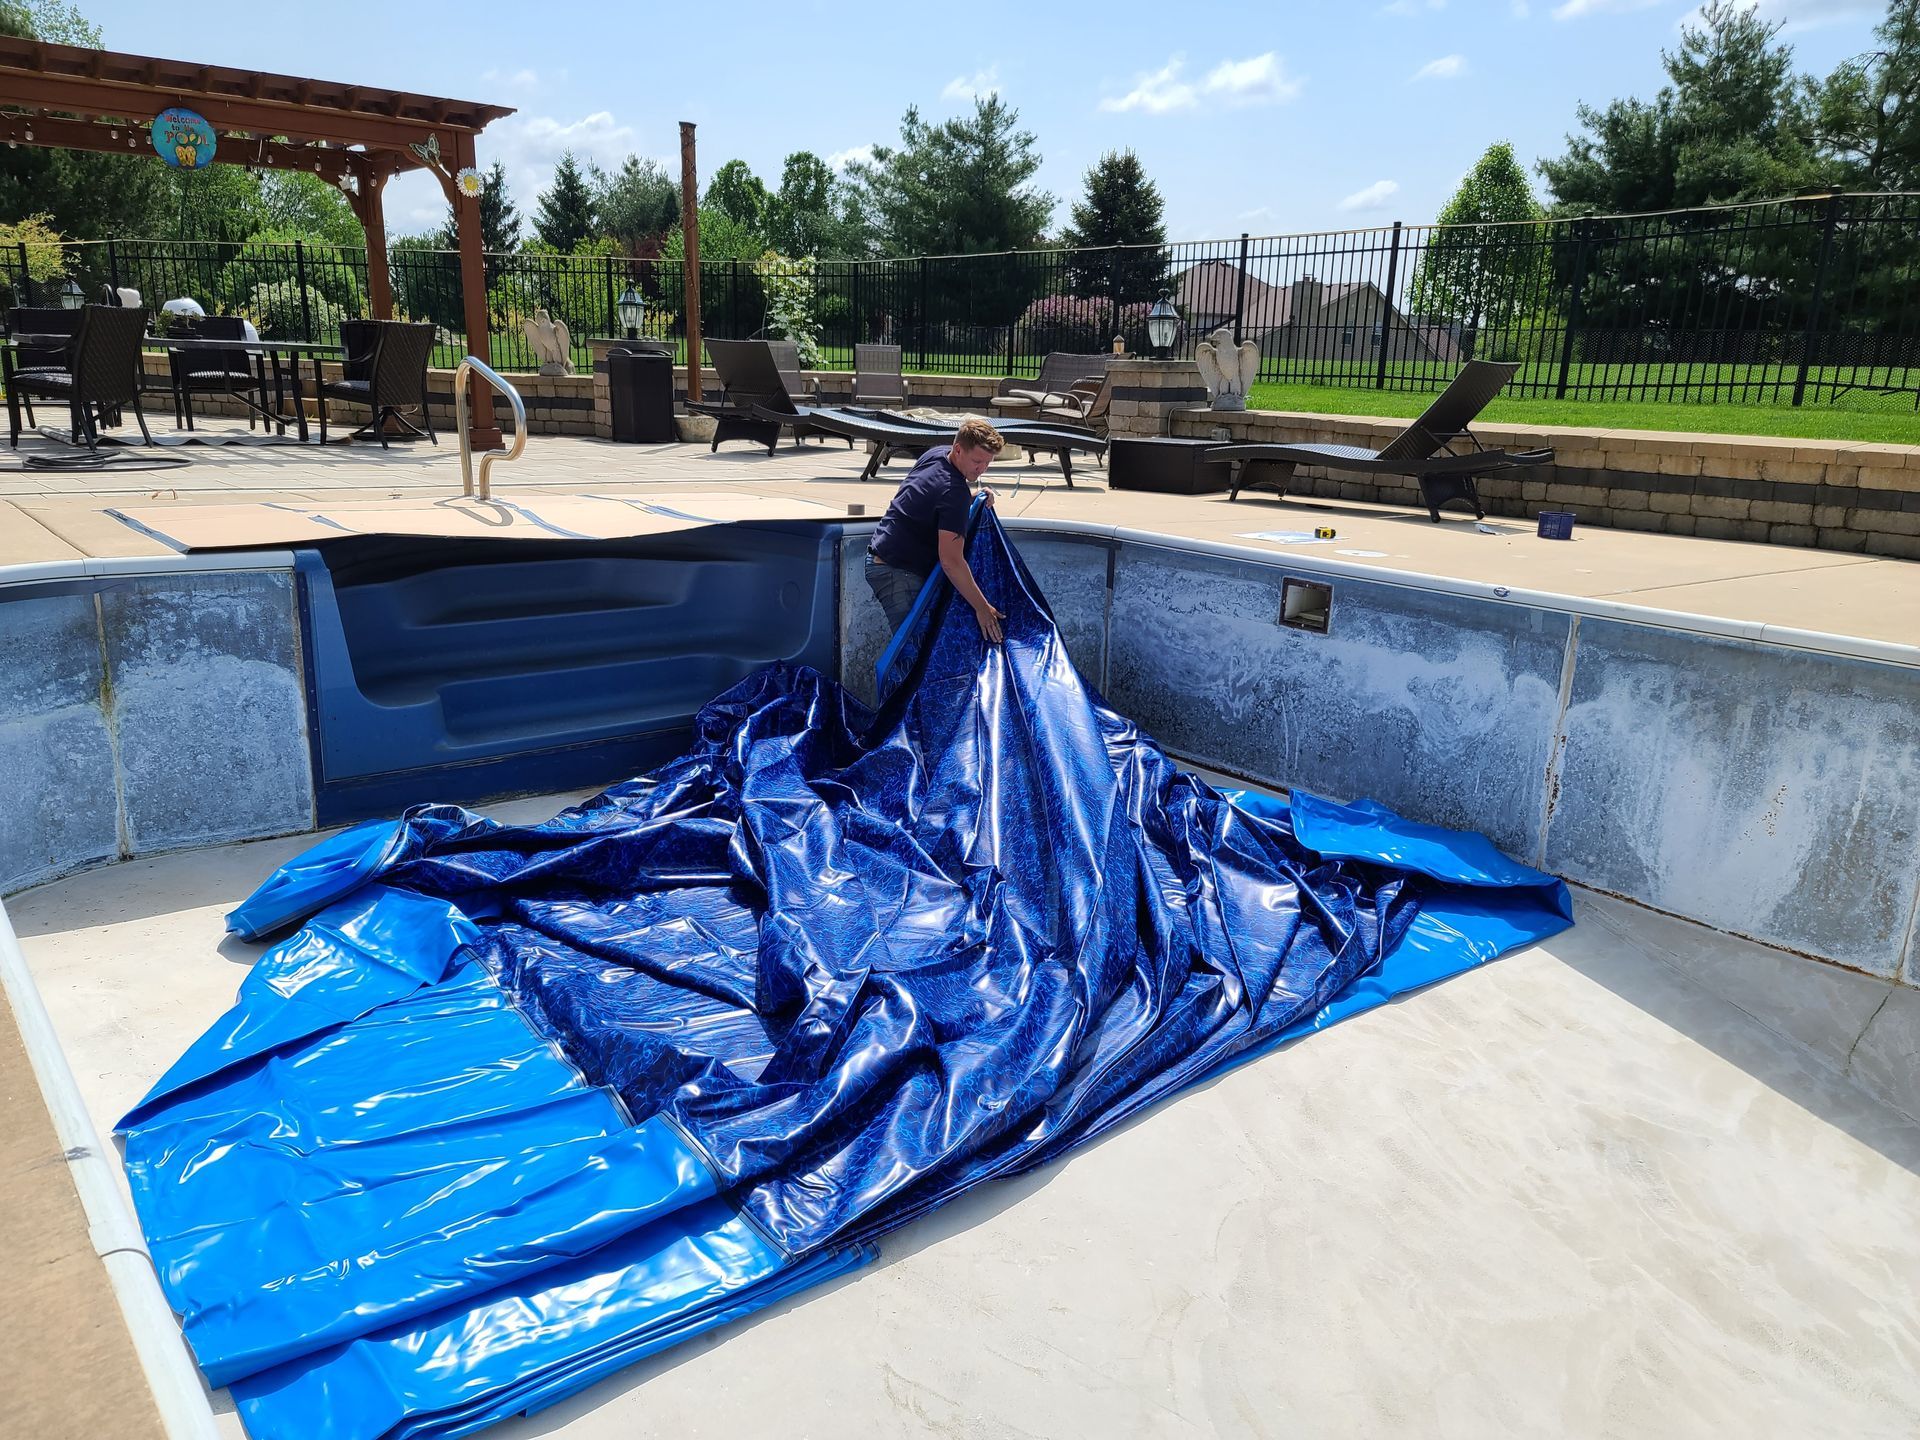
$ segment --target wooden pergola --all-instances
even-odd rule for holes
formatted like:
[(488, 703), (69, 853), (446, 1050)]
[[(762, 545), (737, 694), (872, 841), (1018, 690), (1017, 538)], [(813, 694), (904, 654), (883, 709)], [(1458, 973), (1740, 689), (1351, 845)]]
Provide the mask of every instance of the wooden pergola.
[[(310, 172), (342, 187), (366, 233), (369, 302), (375, 319), (391, 318), (392, 304), (382, 200), (385, 183), (403, 170), (428, 169), (437, 177), (455, 214), (468, 352), (485, 362), (491, 359), (478, 199), (461, 194), (454, 179), (464, 168), (477, 168), (475, 139), (486, 125), (513, 112), (511, 108), (402, 92), (0, 36), (0, 142), (154, 157), (147, 127), (163, 111), (180, 106), (202, 115), (218, 136), (214, 162)], [(488, 391), (476, 379), (471, 397), (471, 437), (476, 448), (496, 448), (502, 443)]]

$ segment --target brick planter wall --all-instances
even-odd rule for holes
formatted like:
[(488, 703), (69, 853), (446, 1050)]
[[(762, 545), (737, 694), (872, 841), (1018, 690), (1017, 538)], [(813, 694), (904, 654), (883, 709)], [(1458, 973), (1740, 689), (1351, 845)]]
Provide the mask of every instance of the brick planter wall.
[[(1478, 488), (1490, 514), (1530, 518), (1547, 509), (1572, 511), (1581, 524), (1860, 552), (1920, 560), (1920, 446), (1661, 432), (1599, 432), (1561, 427), (1510, 427), (1489, 424), (1473, 427), (1483, 445), (1516, 450), (1550, 446), (1557, 455), (1552, 464), (1482, 478)], [(1235, 441), (1339, 443), (1378, 448), (1405, 426), (1400, 420), (1255, 411), (1232, 415), (1187, 408), (1170, 417), (1171, 434), (1207, 438), (1224, 433)], [(1420, 507), (1417, 485), (1412, 480), (1301, 467), (1289, 484), (1290, 493)]]

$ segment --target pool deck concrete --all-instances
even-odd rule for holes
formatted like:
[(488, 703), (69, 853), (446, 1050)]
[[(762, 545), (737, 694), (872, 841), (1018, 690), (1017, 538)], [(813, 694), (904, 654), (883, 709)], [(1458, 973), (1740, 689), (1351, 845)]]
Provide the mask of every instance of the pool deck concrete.
[[(500, 1440), (657, 1434), (1161, 1436), (1265, 1435), (1660, 1437), (1912, 1436), (1920, 1423), (1920, 1126), (1842, 1073), (1889, 986), (1583, 893), (1575, 930), (1298, 1043), (1179, 1097), (1043, 1173), (985, 1189), (889, 1239), (875, 1267), (625, 1371), (552, 1411), (498, 1427)], [(90, 1110), (103, 1131), (226, 1005), (257, 948), (223, 936), (221, 913), (310, 836), (129, 861), (16, 895), (8, 909)], [(50, 1418), (34, 1435), (143, 1432), (76, 1423), (73, 1396), (106, 1380), (56, 1354), (45, 1367), (14, 1370), (13, 1405)], [(566, 802), (553, 796), (490, 808), (504, 819), (537, 819)], [(68, 1323), (64, 1286), (32, 1318), (54, 1334)], [(0, 1206), (12, 1206), (25, 1171), (0, 1175)], [(224, 1396), (213, 1397), (223, 1431), (241, 1433)]]
[[(988, 472), (1004, 515), (1118, 527), (1388, 570), (1906, 645), (1920, 644), (1920, 563), (1831, 551), (1582, 527), (1571, 542), (1541, 541), (1525, 522), (1495, 518), (1483, 529), (1457, 511), (1436, 527), (1422, 513), (1361, 503), (1251, 493), (1234, 503), (1222, 495), (1188, 497), (1108, 490), (1101, 469), (1077, 466), (1076, 489), (1067, 489), (1052, 465), (1013, 463)], [(325, 503), (414, 498), (429, 504), (461, 493), (457, 454), (450, 443), (437, 447), (183, 446), (192, 463), (174, 470), (80, 474), (0, 471), (0, 565), (174, 552), (107, 513), (109, 509), (258, 501)], [(865, 506), (870, 517), (883, 509), (892, 484), (856, 480), (864, 458), (837, 444), (782, 445), (776, 456), (736, 444), (710, 455), (704, 445), (628, 446), (584, 438), (534, 436), (520, 460), (494, 467), (494, 494), (530, 503), (561, 493), (643, 495), (652, 489), (730, 489)], [(1308, 532), (1320, 524), (1336, 528), (1334, 541), (1307, 545), (1245, 538), (1255, 532)], [(883, 473), (896, 483), (906, 466), (898, 461)], [(46, 442), (29, 440), (21, 450), (53, 451)]]

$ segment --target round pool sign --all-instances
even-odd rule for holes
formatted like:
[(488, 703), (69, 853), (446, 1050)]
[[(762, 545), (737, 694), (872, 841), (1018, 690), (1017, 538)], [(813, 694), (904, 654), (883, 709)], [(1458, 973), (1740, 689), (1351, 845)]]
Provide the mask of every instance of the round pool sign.
[(214, 159), (216, 140), (214, 132), (208, 121), (198, 113), (182, 107), (172, 107), (154, 118), (150, 131), (153, 147), (166, 164), (176, 168), (205, 169)]

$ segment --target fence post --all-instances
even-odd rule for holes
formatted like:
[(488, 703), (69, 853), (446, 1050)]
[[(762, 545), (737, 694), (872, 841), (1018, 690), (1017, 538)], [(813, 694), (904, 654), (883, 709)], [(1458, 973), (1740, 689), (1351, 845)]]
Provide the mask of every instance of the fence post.
[(1570, 298), (1566, 321), (1556, 387), (1556, 398), (1565, 399), (1568, 387), (1576, 332), (1582, 318), (1584, 288), (1590, 248), (1590, 221), (1581, 219), (1574, 222), (1576, 250)]
[(1791, 403), (1795, 408), (1802, 404), (1814, 348), (1817, 342), (1817, 332), (1834, 239), (1839, 201), (1837, 194), (1826, 197), (1826, 207), (1821, 243), (1800, 360)]
[(1244, 232), (1240, 235), (1234, 316), (1233, 339), (1236, 347), (1243, 342), (1243, 318), (1249, 254), (1249, 236)]
[(295, 253), (296, 282), (303, 325), (302, 340), (310, 342), (314, 339), (311, 309), (308, 290), (304, 242), (295, 240)]
[(607, 333), (610, 337), (623, 338), (621, 329), (618, 324), (615, 264), (614, 258), (610, 256), (606, 258), (606, 269)]
[(740, 288), (739, 260), (735, 256), (730, 262), (729, 277), (728, 338), (740, 338), (738, 307)]
[(27, 245), (23, 240), (16, 244), (19, 269), (18, 304), (24, 307), (34, 305), (31, 287), (30, 260)]
[(1015, 375), (1014, 362), (1016, 317), (1010, 317), (1007, 327), (1006, 358), (1006, 366), (1003, 374), (1010, 376)]
[(1402, 245), (1403, 222), (1393, 222), (1390, 254), (1382, 307), (1381, 332), (1375, 389), (1384, 389), (1387, 377), (1388, 360), (1392, 337), (1392, 320), (1395, 313), (1394, 301), (1397, 285), (1397, 268)]
[(919, 260), (919, 313), (920, 371), (925, 374), (928, 364), (927, 338), (929, 329), (928, 314), (928, 258), (923, 255)]
[(107, 243), (108, 266), (109, 282), (117, 290), (120, 286), (120, 271), (118, 257), (117, 245), (115, 240), (109, 239)]

